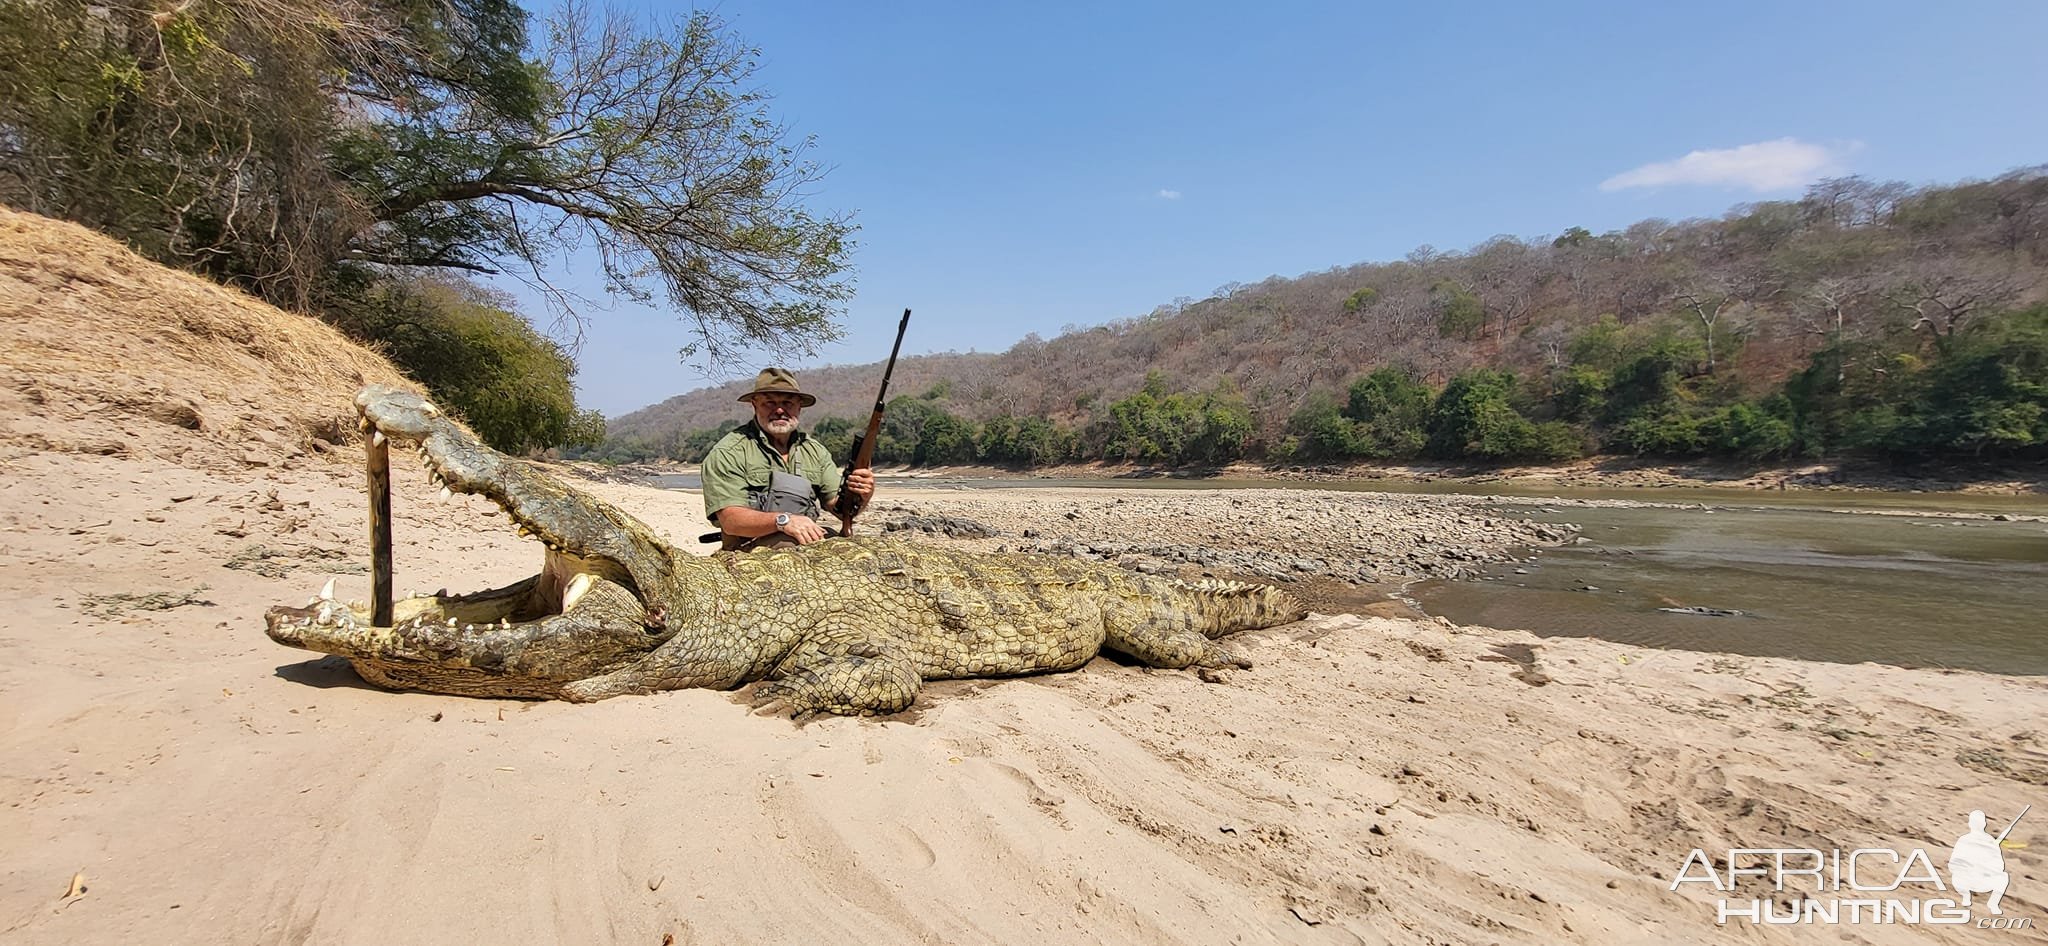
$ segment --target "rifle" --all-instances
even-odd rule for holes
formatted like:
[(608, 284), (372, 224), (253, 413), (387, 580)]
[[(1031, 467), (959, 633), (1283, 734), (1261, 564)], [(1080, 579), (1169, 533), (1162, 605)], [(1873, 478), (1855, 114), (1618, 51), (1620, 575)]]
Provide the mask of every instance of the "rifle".
[(871, 469), (875, 443), (878, 439), (885, 410), (886, 392), (912, 310), (906, 308), (903, 313), (875, 403), (865, 430), (856, 434), (849, 448), (848, 459), (833, 510), (842, 520), (839, 535), (852, 535), (854, 518), (861, 510), (861, 504), (847, 489), (848, 480), (855, 469)]

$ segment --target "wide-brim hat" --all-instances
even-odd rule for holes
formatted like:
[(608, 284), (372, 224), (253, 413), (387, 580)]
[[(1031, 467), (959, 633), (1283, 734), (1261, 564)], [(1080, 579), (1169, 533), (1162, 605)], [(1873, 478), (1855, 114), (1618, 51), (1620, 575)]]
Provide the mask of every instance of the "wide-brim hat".
[(762, 370), (757, 377), (753, 387), (750, 391), (738, 397), (739, 401), (750, 402), (755, 396), (766, 393), (777, 393), (793, 395), (798, 398), (801, 405), (805, 407), (814, 405), (817, 399), (799, 388), (793, 374), (786, 369), (778, 367), (771, 367)]

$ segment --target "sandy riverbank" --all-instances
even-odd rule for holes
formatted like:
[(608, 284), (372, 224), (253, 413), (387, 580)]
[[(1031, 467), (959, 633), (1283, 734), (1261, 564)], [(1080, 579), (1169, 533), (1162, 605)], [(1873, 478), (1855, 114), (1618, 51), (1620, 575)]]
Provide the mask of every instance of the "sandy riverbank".
[[(1804, 942), (1853, 936), (1869, 942), (2025, 941), (2026, 934), (1918, 927), (1716, 929), (1708, 892), (1669, 884), (1694, 847), (1948, 848), (1974, 808), (2003, 821), (2048, 786), (2044, 680), (1684, 653), (1345, 613), (1376, 607), (1326, 596), (1322, 613), (1243, 642), (1258, 665), (1220, 685), (1100, 660), (1072, 674), (932, 685), (912, 712), (887, 720), (826, 719), (805, 727), (747, 713), (748, 692), (683, 691), (582, 706), (374, 691), (341, 663), (273, 645), (260, 629), (266, 606), (301, 602), (330, 577), (342, 598), (367, 596), (365, 505), (348, 398), (366, 380), (398, 380), (393, 367), (317, 323), (151, 264), (83, 229), (0, 209), (0, 732), (0, 944), (416, 943), (1544, 943)], [(1217, 495), (1032, 491), (972, 493), (980, 507), (877, 509), (874, 518), (973, 514), (1016, 534), (930, 541), (1035, 542), (1162, 544), (1284, 562), (1288, 575), (1340, 514), (1271, 502), (1266, 520)], [(399, 588), (488, 588), (531, 574), (541, 554), (475, 499), (438, 505), (415, 467), (395, 469)], [(1511, 508), (1351, 499), (1341, 518), (1370, 539), (1317, 557), (1389, 578), (1443, 566), (1446, 546), (1491, 556), (1530, 539)], [(691, 547), (705, 525), (693, 494), (606, 482), (588, 487)], [(2008, 849), (2006, 915), (2043, 923), (2046, 884), (2040, 845)], [(1247, 564), (1120, 550), (1134, 567), (1199, 571)], [(2011, 840), (2037, 837), (2038, 811)]]
[[(913, 713), (882, 721), (828, 719), (802, 728), (745, 711), (746, 693), (686, 691), (579, 706), (388, 693), (364, 687), (343, 664), (275, 646), (260, 631), (264, 606), (301, 600), (331, 576), (343, 597), (366, 595), (363, 499), (354, 469), (309, 457), (268, 471), (193, 470), (157, 459), (32, 452), (9, 457), (0, 484), (4, 628), (0, 635), (0, 938), (10, 943), (149, 942), (674, 942), (1611, 943), (1723, 941), (1708, 895), (1668, 883), (1693, 847), (1927, 847), (1941, 861), (1972, 808), (2006, 819), (2048, 786), (2048, 681), (1672, 652), (1347, 614), (1321, 614), (1246, 642), (1257, 666), (1220, 685), (1100, 660), (1073, 674), (933, 685)], [(398, 481), (399, 587), (478, 589), (530, 573), (540, 554), (474, 501), (439, 504), (407, 469)], [(974, 506), (874, 512), (878, 522), (913, 511), (1022, 522), (1195, 518), (1220, 535), (1257, 527), (1215, 515), (1229, 498), (1030, 491), (962, 496)], [(702, 529), (694, 494), (618, 484), (589, 486), (684, 543)], [(2043, 917), (2048, 878), (2039, 845), (2008, 851), (2007, 915)], [(1864, 925), (1867, 942), (1933, 942), (1998, 933)], [(1742, 929), (1744, 941), (1811, 942), (1815, 929)], [(1480, 547), (1487, 513), (1454, 508)], [(1388, 504), (1383, 533), (1422, 521)], [(84, 895), (62, 899), (78, 871)]]

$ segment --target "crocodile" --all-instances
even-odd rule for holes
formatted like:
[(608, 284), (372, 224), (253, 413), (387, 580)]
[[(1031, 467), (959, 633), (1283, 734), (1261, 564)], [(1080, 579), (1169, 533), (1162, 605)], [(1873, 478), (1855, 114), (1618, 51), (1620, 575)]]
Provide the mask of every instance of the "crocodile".
[(1306, 612), (1290, 594), (1271, 586), (1210, 579), (1187, 581), (1129, 571), (1114, 565), (1039, 553), (966, 551), (893, 538), (837, 536), (804, 547), (697, 555), (677, 549), (631, 515), (562, 483), (532, 463), (501, 455), (416, 392), (372, 384), (355, 397), (365, 435), (374, 445), (412, 444), (441, 492), (484, 496), (546, 550), (539, 574), (504, 587), (467, 595), (425, 594), (391, 601), (389, 625), (374, 624), (366, 606), (334, 601), (331, 584), (301, 607), (277, 606), (266, 612), (266, 633), (279, 643), (346, 658), (364, 680), (381, 687), (473, 696), (587, 701), (680, 688), (736, 689), (754, 682), (753, 702), (760, 712), (787, 712), (799, 719), (821, 714), (886, 715), (910, 708), (925, 680), (1016, 675), (1077, 669), (1107, 648), (1151, 667), (1194, 670), (1208, 679), (1251, 663), (1218, 636), (1300, 620)]

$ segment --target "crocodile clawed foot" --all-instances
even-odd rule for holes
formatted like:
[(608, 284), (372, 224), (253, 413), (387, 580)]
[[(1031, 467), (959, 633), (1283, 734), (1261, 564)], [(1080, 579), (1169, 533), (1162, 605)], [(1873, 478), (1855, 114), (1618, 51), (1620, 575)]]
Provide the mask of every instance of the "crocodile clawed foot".
[(1242, 669), (1249, 669), (1254, 665), (1249, 657), (1231, 648), (1213, 644), (1208, 649), (1208, 653), (1198, 662), (1197, 667), (1215, 670)]
[(815, 710), (806, 710), (792, 687), (782, 681), (767, 681), (757, 685), (752, 696), (750, 711), (753, 715), (767, 717), (787, 714), (793, 719), (803, 719), (815, 714)]

